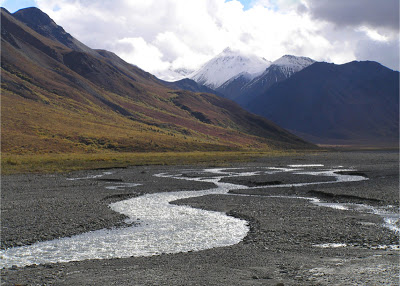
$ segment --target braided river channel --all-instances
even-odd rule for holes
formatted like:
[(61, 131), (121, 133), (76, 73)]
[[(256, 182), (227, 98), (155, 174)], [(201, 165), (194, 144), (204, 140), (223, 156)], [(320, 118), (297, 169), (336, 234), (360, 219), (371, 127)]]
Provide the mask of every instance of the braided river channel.
[[(0, 267), (25, 266), (35, 264), (42, 264), (85, 260), (90, 259), (104, 259), (159, 255), (163, 253), (175, 253), (202, 250), (233, 245), (242, 241), (249, 231), (248, 223), (244, 220), (229, 216), (224, 213), (193, 208), (188, 206), (176, 205), (171, 202), (183, 199), (209, 195), (236, 195), (228, 192), (233, 190), (244, 189), (292, 187), (298, 187), (307, 185), (330, 184), (367, 180), (364, 176), (344, 174), (355, 169), (341, 167), (327, 168), (319, 164), (313, 165), (290, 165), (286, 167), (269, 167), (253, 169), (239, 168), (222, 168), (194, 169), (155, 174), (156, 177), (214, 183), (214, 188), (198, 191), (182, 191), (147, 194), (110, 204), (111, 209), (128, 217), (126, 223), (130, 226), (117, 228), (97, 230), (69, 237), (35, 243), (31, 245), (10, 248), (1, 251)], [(381, 207), (375, 207), (363, 204), (335, 203), (324, 202), (318, 199), (309, 197), (288, 197), (288, 198), (308, 200), (311, 204), (344, 210), (350, 210), (376, 214), (383, 218), (382, 227), (386, 227), (399, 233), (398, 223), (399, 219), (398, 208), (393, 206)], [(329, 180), (273, 185), (251, 187), (232, 183), (222, 182), (223, 178), (260, 176), (277, 173), (291, 174), (328, 177)], [(133, 182), (127, 183), (116, 183), (106, 188), (117, 190), (123, 188), (135, 188), (140, 185)], [(99, 173), (96, 177), (107, 176), (112, 172)], [(93, 179), (93, 177), (85, 178), (70, 178), (70, 180), (87, 179)], [(134, 224), (139, 217), (140, 223)], [(320, 247), (331, 247), (327, 245)]]

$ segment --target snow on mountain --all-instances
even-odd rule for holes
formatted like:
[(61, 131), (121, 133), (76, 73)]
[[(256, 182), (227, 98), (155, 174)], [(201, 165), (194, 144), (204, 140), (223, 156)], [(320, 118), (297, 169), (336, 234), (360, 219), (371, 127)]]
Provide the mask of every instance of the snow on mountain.
[(166, 81), (173, 82), (181, 80), (185, 78), (188, 78), (190, 74), (191, 74), (195, 71), (193, 70), (184, 68), (172, 69), (170, 68), (169, 70), (163, 71), (159, 73), (156, 72), (155, 75), (159, 78)]
[(312, 59), (307, 57), (299, 57), (291, 55), (285, 55), (271, 63), (271, 65), (260, 75), (252, 80), (243, 87), (245, 90), (250, 88), (253, 86), (259, 86), (257, 89), (261, 87), (265, 88), (266, 87), (268, 88), (274, 83), (281, 81), (290, 77), (295, 73), (296, 73), (316, 62)]
[(314, 63), (315, 61), (307, 57), (299, 57), (291, 55), (285, 55), (280, 58), (274, 61), (271, 65), (275, 65), (279, 67), (282, 72), (288, 77), (297, 72)]
[(231, 99), (237, 102), (243, 106), (247, 106), (256, 96), (263, 94), (274, 84), (285, 80), (306, 67), (314, 63), (315, 61), (306, 57), (298, 57), (290, 55), (285, 55), (272, 63), (263, 73), (256, 77), (249, 80), (242, 76), (234, 78), (223, 84), (217, 91), (221, 93), (226, 97)]
[(250, 54), (246, 54), (240, 51), (229, 49), (231, 48), (226, 48), (224, 51), (209, 61), (201, 68), (197, 71), (191, 74), (190, 78), (201, 84), (205, 85), (213, 89), (215, 89), (219, 87), (227, 81), (243, 73), (250, 78), (254, 78), (262, 73), (266, 68), (270, 66), (271, 62), (263, 58)]
[(217, 90), (219, 89), (223, 89), (226, 87), (236, 83), (237, 82), (242, 82), (244, 86), (244, 84), (249, 82), (258, 76), (262, 74), (260, 73), (251, 74), (247, 72), (242, 72), (232, 77), (217, 88)]

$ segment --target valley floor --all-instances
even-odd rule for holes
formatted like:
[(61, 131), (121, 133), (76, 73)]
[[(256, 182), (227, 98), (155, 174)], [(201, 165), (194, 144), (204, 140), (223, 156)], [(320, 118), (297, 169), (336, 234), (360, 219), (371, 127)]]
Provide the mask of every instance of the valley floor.
[[(174, 203), (222, 212), (247, 220), (251, 229), (243, 241), (236, 245), (200, 251), (147, 257), (137, 257), (103, 260), (91, 260), (10, 268), (1, 270), (2, 285), (201, 285), (303, 285), (399, 285), (399, 250), (381, 247), (399, 244), (399, 234), (384, 227), (382, 218), (374, 214), (316, 206), (306, 200), (289, 198), (287, 196), (319, 198), (323, 201), (362, 204), (370, 205), (376, 208), (399, 204), (399, 156), (397, 152), (364, 151), (360, 152), (333, 152), (259, 158), (250, 163), (232, 163), (229, 167), (245, 167), (250, 170), (262, 167), (286, 167), (290, 165), (321, 164), (329, 168), (339, 166), (356, 169), (356, 174), (369, 178), (363, 181), (281, 188), (265, 188), (237, 190), (233, 192), (246, 196), (226, 195), (211, 195), (181, 200)], [(109, 203), (144, 194), (184, 190), (200, 190), (212, 188), (213, 184), (206, 182), (197, 182), (154, 176), (159, 173), (187, 170), (201, 170), (201, 166), (146, 166), (76, 172), (54, 175), (2, 175), (1, 206), (2, 249), (18, 246), (115, 226), (124, 227), (124, 217), (108, 208)], [(277, 173), (267, 177), (240, 177), (240, 184), (248, 185), (274, 183), (278, 184), (293, 183), (293, 178), (284, 173)], [(142, 184), (133, 188), (105, 188), (115, 182), (121, 183), (125, 182)], [(336, 243), (338, 247), (319, 247), (315, 245)]]

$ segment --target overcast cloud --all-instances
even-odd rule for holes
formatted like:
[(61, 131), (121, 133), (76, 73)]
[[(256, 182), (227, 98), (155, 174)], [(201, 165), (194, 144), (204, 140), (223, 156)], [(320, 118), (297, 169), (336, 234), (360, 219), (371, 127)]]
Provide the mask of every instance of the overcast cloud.
[(377, 29), (390, 29), (398, 32), (399, 28), (399, 0), (338, 0), (308, 0), (308, 7), (313, 17), (320, 19), (329, 21), (339, 26), (368, 26)]
[(399, 55), (398, 0), (387, 0), (383, 1), (369, 0), (246, 0), (246, 10), (240, 1), (234, 0), (227, 2), (223, 0), (102, 0), (98, 1), (86, 0), (37, 0), (37, 6), (45, 12), (67, 31), (90, 47), (111, 50), (127, 61), (159, 76), (169, 69), (185, 68), (194, 69), (223, 50), (227, 46), (258, 55), (272, 61), (286, 54), (309, 57), (319, 61), (342, 63), (354, 60), (375, 60), (393, 69), (399, 70)]

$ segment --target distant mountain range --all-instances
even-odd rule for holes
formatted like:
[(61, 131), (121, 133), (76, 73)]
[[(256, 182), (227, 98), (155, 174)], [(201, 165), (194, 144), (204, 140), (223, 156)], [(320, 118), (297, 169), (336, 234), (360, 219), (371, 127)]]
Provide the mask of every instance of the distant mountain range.
[(273, 85), (267, 90), (246, 103), (249, 110), (270, 119), (279, 125), (312, 142), (330, 144), (388, 146), (398, 146), (399, 140), (399, 73), (391, 70), (375, 62), (352, 62), (341, 65), (322, 63), (315, 63), (285, 80)]
[[(18, 154), (29, 153), (50, 153), (115, 151), (120, 152), (222, 150), (308, 148), (315, 147), (260, 116), (255, 115), (244, 110), (237, 104), (225, 98), (208, 93), (212, 90), (189, 79), (173, 83), (167, 83), (131, 64), (127, 63), (110, 51), (91, 49), (71, 36), (44, 13), (36, 8), (22, 9), (12, 15), (2, 7), (1, 14), (1, 57), (2, 79), (1, 85), (2, 137), (1, 144), (2, 152)], [(196, 93), (188, 90), (201, 91)]]
[[(399, 72), (393, 71), (375, 62), (353, 62), (342, 65), (315, 62), (311, 58), (286, 55), (271, 63), (265, 61), (265, 69), (260, 72), (262, 60), (254, 61), (245, 60), (242, 54), (229, 49), (212, 59), (191, 77), (200, 84), (204, 84), (216, 90), (215, 92), (235, 101), (251, 112), (264, 116), (301, 137), (314, 143), (337, 145), (398, 146), (399, 134)], [(235, 65), (226, 60), (226, 54), (237, 63), (242, 61), (246, 63), (239, 72)], [(216, 75), (221, 75), (216, 82)], [(253, 62), (257, 63), (249, 69)]]

